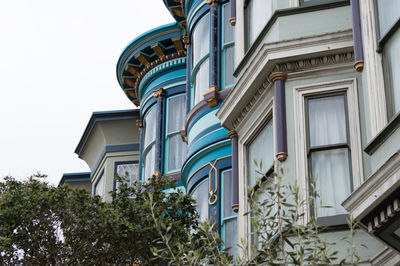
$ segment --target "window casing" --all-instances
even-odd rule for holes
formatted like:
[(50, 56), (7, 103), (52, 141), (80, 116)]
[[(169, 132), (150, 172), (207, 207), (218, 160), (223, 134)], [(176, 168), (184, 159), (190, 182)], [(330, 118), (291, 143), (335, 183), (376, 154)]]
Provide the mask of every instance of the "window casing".
[(166, 128), (165, 141), (166, 145), (165, 154), (165, 168), (167, 173), (177, 172), (181, 167), (186, 155), (187, 145), (181, 140), (180, 131), (185, 122), (186, 109), (185, 102), (186, 104), (186, 99), (185, 95), (181, 94), (176, 96), (169, 97), (167, 100), (167, 115)]
[(222, 63), (223, 69), (222, 74), (223, 72), (222, 79), (222, 89), (230, 88), (233, 87), (236, 81), (235, 77), (233, 75), (235, 63), (234, 61), (235, 55), (235, 41), (234, 28), (231, 24), (229, 20), (230, 20), (230, 3), (224, 4), (222, 9), (223, 15), (223, 23), (222, 46)]
[(208, 203), (209, 187), (208, 178), (206, 178), (206, 179), (200, 182), (195, 188), (191, 194), (192, 196), (196, 201), (196, 210), (200, 217), (199, 218), (200, 221), (204, 221), (208, 219), (209, 215), (208, 210)]
[(196, 105), (199, 102), (203, 99), (203, 94), (208, 90), (209, 86), (209, 62), (210, 40), (210, 16), (207, 12), (198, 22), (193, 31), (192, 36), (192, 71), (191, 75), (192, 91), (192, 106)]
[[(274, 144), (273, 131), (274, 133), (273, 125), (273, 121), (272, 117), (270, 117), (260, 131), (256, 135), (254, 139), (248, 144), (247, 149), (247, 153), (248, 181), (248, 185), (252, 186), (256, 185), (256, 179), (262, 176), (261, 173), (263, 174), (267, 173), (273, 166), (274, 162)], [(256, 159), (258, 166), (258, 168), (255, 163)]]
[(245, 30), (246, 34), (245, 39), (245, 49), (248, 50), (257, 38), (268, 21), (272, 15), (273, 5), (273, 1), (269, 0), (247, 0), (244, 7), (245, 25)]
[(308, 6), (321, 4), (337, 2), (341, 0), (299, 0), (299, 5), (302, 6)]
[[(307, 153), (309, 174), (310, 178), (309, 182), (315, 182), (317, 192), (320, 198), (315, 202), (316, 217), (323, 217), (339, 215), (347, 213), (341, 204), (352, 191), (351, 164), (350, 142), (348, 130), (347, 105), (346, 93), (341, 92), (340, 93), (316, 95), (305, 98), (306, 104), (307, 134)], [(321, 208), (321, 203), (325, 206), (330, 206), (330, 208)]]
[(229, 254), (234, 256), (238, 254), (238, 250), (237, 243), (238, 245), (237, 215), (232, 209), (232, 170), (230, 169), (222, 172), (221, 175), (222, 190), (223, 196), (222, 194), (221, 211), (221, 235), (223, 239), (225, 247), (230, 249), (228, 252)]
[[(117, 175), (125, 180), (128, 185), (128, 186), (132, 186), (134, 182), (134, 181), (138, 179), (139, 171), (139, 166), (138, 162), (117, 162), (116, 165), (115, 171), (115, 175)], [(117, 190), (120, 183), (121, 182), (116, 182), (116, 188)]]
[(378, 12), (379, 49), (383, 54), (383, 64), (385, 79), (388, 113), (388, 117), (391, 118), (395, 115), (400, 112), (400, 76), (397, 74), (400, 70), (400, 15), (400, 2), (397, 0), (377, 0), (376, 4)]
[(103, 170), (97, 180), (94, 187), (94, 195), (98, 195), (103, 198), (105, 193), (105, 183), (104, 170)]
[(144, 183), (154, 174), (155, 170), (155, 153), (156, 131), (156, 118), (157, 120), (156, 109), (154, 105), (148, 112), (145, 117), (144, 122), (144, 131), (145, 129), (144, 138), (144, 147), (142, 155), (143, 163), (144, 161), (143, 168), (143, 175), (142, 179)]

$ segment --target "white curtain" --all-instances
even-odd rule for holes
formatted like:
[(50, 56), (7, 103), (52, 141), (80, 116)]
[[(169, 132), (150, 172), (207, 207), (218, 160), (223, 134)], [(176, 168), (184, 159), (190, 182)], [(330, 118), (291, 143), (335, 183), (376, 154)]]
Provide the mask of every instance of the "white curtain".
[(145, 130), (144, 147), (147, 147), (148, 144), (155, 140), (156, 132), (156, 107), (152, 107), (152, 108), (147, 114), (145, 118)]
[(196, 201), (196, 209), (200, 217), (200, 221), (204, 221), (208, 219), (208, 212), (209, 186), (208, 179), (204, 180), (199, 186), (197, 186), (192, 194), (192, 196)]
[(208, 90), (209, 86), (209, 58), (208, 58), (204, 61), (203, 61), (198, 70), (196, 74), (195, 81), (195, 92), (194, 105), (201, 101), (203, 98), (204, 93)]
[[(320, 151), (312, 153), (312, 168), (313, 178), (316, 179), (316, 188), (320, 196), (320, 198), (316, 200), (317, 214), (318, 217), (323, 217), (347, 213), (341, 204), (351, 192), (350, 187), (349, 156), (348, 151), (345, 147), (344, 149), (339, 149)], [(329, 208), (321, 208), (321, 206), (329, 206)]]
[(148, 151), (145, 158), (145, 169), (144, 174), (145, 174), (143, 179), (145, 183), (154, 173), (155, 169), (155, 144), (152, 144), (151, 148)]
[(183, 161), (186, 155), (187, 147), (187, 145), (181, 140), (181, 136), (179, 134), (175, 134), (169, 137), (169, 141), (168, 164), (168, 171), (179, 169), (182, 167)]
[[(131, 186), (135, 179), (136, 180), (138, 178), (139, 168), (138, 169), (138, 164), (119, 164), (117, 167), (117, 174), (121, 177), (125, 178), (125, 177), (127, 178), (128, 185)], [(126, 177), (126, 173), (129, 175)], [(117, 185), (118, 187), (118, 182)]]
[(234, 41), (234, 28), (229, 21), (231, 16), (230, 11), (230, 3), (229, 3), (225, 5), (224, 6), (224, 28), (224, 38), (223, 42), (224, 44), (229, 42)]
[(167, 133), (171, 133), (173, 132), (180, 131), (181, 128), (184, 124), (186, 115), (185, 100), (185, 95), (182, 95), (174, 97), (168, 99), (168, 128)]
[(256, 178), (262, 176), (255, 171), (261, 170), (255, 165), (254, 160), (257, 160), (258, 164), (262, 163), (262, 167), (261, 169), (262, 173), (266, 173), (273, 164), (274, 160), (274, 155), (273, 132), (273, 123), (271, 119), (258, 134), (256, 137), (248, 147), (248, 160), (247, 164), (248, 168), (248, 181), (250, 186), (254, 186)]
[[(316, 188), (321, 198), (315, 202), (318, 208), (317, 215), (320, 217), (347, 213), (340, 204), (350, 193), (351, 186), (350, 181), (349, 152), (347, 148), (342, 148), (338, 149), (332, 149), (312, 152), (311, 157), (312, 166), (311, 178), (316, 181)], [(345, 101), (344, 95), (330, 96), (322, 98), (310, 99), (308, 103), (309, 113), (309, 125), (310, 147), (347, 143), (346, 128)], [(331, 206), (331, 208), (319, 208), (321, 205), (326, 206)]]
[(193, 69), (203, 56), (209, 53), (210, 31), (210, 18), (209, 14), (207, 14), (202, 18), (200, 20), (195, 27), (192, 37), (193, 59)]
[(104, 197), (105, 189), (104, 173), (102, 173), (96, 185), (95, 191), (95, 195), (98, 195), (102, 197), (102, 198)]

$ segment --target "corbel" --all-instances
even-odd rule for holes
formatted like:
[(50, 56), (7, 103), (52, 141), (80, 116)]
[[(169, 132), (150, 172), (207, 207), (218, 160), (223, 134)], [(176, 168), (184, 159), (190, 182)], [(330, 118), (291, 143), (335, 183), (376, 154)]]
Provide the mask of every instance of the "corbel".
[(133, 98), (137, 98), (136, 90), (125, 90), (125, 94), (129, 97)]
[(124, 84), (125, 84), (130, 87), (133, 88), (135, 88), (136, 83), (135, 82), (136, 79), (128, 78), (124, 78)]
[(212, 85), (206, 92), (203, 96), (204, 96), (204, 99), (209, 107), (211, 108), (217, 106), (218, 102), (218, 89), (216, 85)]
[(136, 59), (141, 63), (147, 67), (149, 64), (150, 66), (150, 61), (149, 57), (141, 53), (137, 53), (139, 54), (135, 55), (135, 59)]
[(137, 119), (136, 121), (136, 125), (139, 129), (140, 131), (143, 127), (143, 124), (141, 119)]
[(179, 52), (183, 52), (184, 50), (184, 45), (180, 37), (176, 38), (171, 39), (174, 45), (175, 49)]
[(127, 65), (126, 70), (127, 71), (132, 75), (134, 76), (138, 76), (140, 72), (140, 68), (137, 66)]
[(182, 141), (186, 143), (187, 144), (188, 144), (187, 133), (186, 135), (186, 130), (185, 126), (183, 126), (180, 131), (180, 134)]
[(164, 94), (164, 89), (161, 87), (153, 91), (153, 96), (156, 98), (162, 98)]
[(161, 58), (161, 57), (165, 56), (165, 52), (164, 48), (159, 44), (157, 43), (152, 45), (151, 44), (151, 49), (154, 51), (157, 56)]

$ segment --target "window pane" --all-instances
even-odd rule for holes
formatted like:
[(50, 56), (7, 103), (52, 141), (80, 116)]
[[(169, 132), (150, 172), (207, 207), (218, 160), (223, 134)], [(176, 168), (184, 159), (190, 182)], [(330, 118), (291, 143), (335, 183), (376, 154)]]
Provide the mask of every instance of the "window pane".
[(145, 132), (144, 143), (144, 147), (147, 147), (149, 143), (150, 143), (155, 140), (156, 132), (156, 109), (154, 106), (147, 114), (145, 118)]
[(382, 38), (396, 22), (400, 17), (400, 1), (398, 0), (379, 0), (378, 3), (379, 28), (380, 32), (380, 37)]
[(145, 169), (144, 174), (145, 174), (143, 179), (145, 183), (154, 173), (155, 171), (154, 167), (155, 169), (155, 144), (152, 144), (151, 148), (147, 153), (145, 159)]
[(176, 131), (180, 131), (181, 127), (184, 125), (186, 114), (185, 99), (185, 95), (182, 95), (168, 99), (168, 131), (167, 133), (175, 132)]
[(129, 186), (131, 186), (134, 181), (138, 178), (138, 173), (139, 171), (138, 164), (121, 164), (117, 165), (117, 174), (121, 177), (126, 178)]
[(234, 45), (227, 47), (225, 51), (225, 86), (226, 88), (235, 83), (235, 77), (233, 76), (234, 68)]
[(194, 104), (196, 104), (201, 101), (204, 97), (204, 93), (208, 90), (209, 86), (209, 59), (207, 58), (200, 66), (196, 75), (195, 80), (195, 93)]
[(262, 167), (261, 169), (263, 173), (266, 173), (273, 164), (274, 160), (274, 155), (273, 132), (273, 123), (272, 118), (264, 127), (261, 131), (249, 146), (248, 149), (248, 163), (247, 163), (249, 171), (248, 173), (249, 179), (249, 185), (254, 187), (255, 183), (256, 177), (260, 177), (260, 174), (256, 173), (256, 170), (260, 170), (254, 163), (254, 158), (258, 163), (259, 165), (262, 160)]
[(238, 254), (238, 249), (237, 245), (238, 241), (237, 219), (238, 218), (234, 218), (227, 221), (225, 221), (225, 246), (226, 248), (230, 247), (231, 249), (227, 252), (231, 255), (234, 256)]
[(346, 143), (347, 138), (346, 133), (345, 99), (343, 94), (338, 96), (333, 96), (321, 98), (311, 99), (308, 100), (309, 122), (309, 134), (311, 147), (316, 146), (335, 144), (342, 143)]
[(210, 26), (210, 18), (209, 14), (207, 14), (198, 22), (193, 31), (192, 39), (193, 57), (193, 66), (194, 68), (199, 61), (199, 60), (207, 54), (209, 53), (209, 46), (210, 38), (209, 40)]
[(223, 43), (227, 43), (233, 41), (234, 41), (234, 28), (229, 21), (231, 16), (230, 7), (230, 3), (224, 5), (223, 11), (224, 13), (224, 38)]
[(105, 188), (104, 171), (99, 178), (95, 188), (95, 195), (99, 195), (99, 196), (103, 197), (105, 192)]
[(182, 140), (180, 134), (176, 134), (169, 137), (169, 143), (168, 164), (168, 171), (179, 169), (180, 169), (182, 165), (185, 158), (187, 147), (187, 146)]
[(232, 188), (232, 170), (231, 170), (223, 172), (223, 177), (222, 175), (224, 187), (223, 188), (223, 218), (227, 217), (236, 216), (236, 214), (232, 209), (232, 193), (233, 195)]
[[(320, 200), (317, 200), (316, 205), (318, 209), (317, 212), (317, 216), (320, 217), (342, 214), (346, 213), (345, 209), (341, 205), (341, 204), (351, 192), (349, 160), (349, 151), (344, 147), (343, 149), (338, 149), (313, 152), (311, 156), (312, 164), (312, 176), (316, 181), (316, 189), (320, 196)], [(332, 206), (332, 208), (319, 208), (322, 202), (322, 206)]]
[(400, 110), (400, 77), (399, 73), (400, 69), (400, 30), (397, 30), (396, 32), (389, 40), (385, 45), (384, 52), (386, 66), (385, 69), (387, 73), (388, 77), (387, 83), (388, 91), (390, 95), (389, 100), (392, 106), (392, 114), (397, 114)]
[(245, 12), (246, 17), (247, 29), (247, 49), (249, 49), (252, 44), (261, 32), (264, 27), (269, 19), (271, 15), (271, 2), (264, 0), (250, 0), (246, 9), (246, 14)]
[(196, 188), (192, 194), (192, 196), (196, 201), (196, 209), (200, 217), (199, 216), (200, 221), (204, 221), (208, 219), (208, 200), (209, 196), (208, 185), (208, 179), (203, 182)]

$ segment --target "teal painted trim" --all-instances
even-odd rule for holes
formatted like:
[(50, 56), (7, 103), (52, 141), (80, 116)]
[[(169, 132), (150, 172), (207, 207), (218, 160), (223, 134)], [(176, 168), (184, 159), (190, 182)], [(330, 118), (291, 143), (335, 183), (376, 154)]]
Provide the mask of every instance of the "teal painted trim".
[(201, 149), (201, 147), (205, 146), (206, 144), (222, 137), (226, 137), (228, 133), (228, 132), (224, 127), (223, 129), (222, 127), (218, 129), (206, 134), (195, 142), (194, 143), (190, 143), (190, 145), (188, 149), (187, 154), (191, 154), (195, 151)]
[[(178, 23), (174, 22), (175, 23), (166, 24), (150, 30), (140, 35), (132, 41), (124, 48), (122, 53), (119, 59), (118, 60), (116, 69), (117, 73), (117, 78), (122, 88), (122, 83), (120, 78), (122, 73), (121, 69), (123, 60), (126, 59), (127, 54), (131, 52), (131, 50), (135, 48), (141, 43), (145, 41), (149, 38), (158, 34), (162, 34), (162, 33), (170, 30), (179, 29), (179, 26), (180, 27)], [(124, 63), (125, 64), (127, 63), (127, 59)]]
[[(168, 81), (163, 83), (159, 84), (160, 87), (162, 87), (167, 91), (168, 89), (184, 85), (186, 84), (186, 82), (185, 78), (181, 79), (179, 79), (183, 77), (177, 77), (179, 78), (174, 78), (174, 80), (180, 80), (176, 82), (170, 83)], [(148, 103), (149, 102), (152, 100), (154, 100), (153, 94), (151, 93), (146, 93), (141, 101), (141, 105), (140, 110), (141, 115), (146, 112)], [(153, 104), (155, 103), (152, 103), (149, 105)]]
[(193, 123), (191, 127), (187, 129), (188, 141), (189, 145), (193, 139), (200, 133), (205, 129), (212, 126), (216, 124), (220, 124), (220, 121), (216, 116), (217, 109), (214, 109), (198, 119), (195, 123)]
[(189, 31), (190, 32), (189, 28), (190, 29), (192, 29), (192, 23), (194, 22), (194, 18), (198, 11), (202, 8), (207, 5), (205, 2), (206, 1), (197, 1), (202, 3), (197, 4), (192, 10), (192, 8), (190, 9), (188, 14), (187, 15), (187, 20), (186, 18), (187, 23), (187, 27)]
[(75, 173), (64, 173), (60, 181), (58, 186), (60, 186), (64, 184), (64, 183), (83, 182), (90, 182), (90, 180), (91, 172), (77, 172)]
[(187, 182), (187, 178), (191, 176), (195, 171), (205, 164), (218, 158), (226, 156), (231, 155), (231, 146), (230, 139), (226, 139), (226, 140), (210, 145), (203, 149), (199, 151), (186, 160), (182, 168), (182, 179), (185, 185)]
[(94, 168), (93, 167), (94, 171), (91, 174), (91, 178), (92, 178), (94, 173), (95, 173), (101, 162), (106, 154), (107, 153), (112, 152), (131, 151), (139, 151), (139, 144), (126, 144), (124, 145), (109, 145), (104, 148), (97, 161)]
[[(172, 78), (175, 78), (179, 76), (186, 76), (186, 71), (185, 67), (186, 63), (186, 57), (181, 57), (176, 59), (170, 60), (159, 65), (153, 68), (144, 76), (140, 82), (138, 90), (140, 97), (146, 93), (150, 89), (156, 86), (156, 82), (162, 82)], [(177, 70), (173, 71), (166, 74), (162, 74), (162, 72), (165, 72), (172, 68), (181, 66), (184, 68)], [(157, 78), (154, 77), (161, 74), (161, 76)], [(150, 82), (151, 78), (155, 78), (154, 80)], [(146, 89), (143, 91), (144, 87)], [(183, 73), (181, 73), (183, 69)]]

